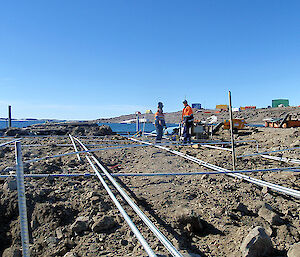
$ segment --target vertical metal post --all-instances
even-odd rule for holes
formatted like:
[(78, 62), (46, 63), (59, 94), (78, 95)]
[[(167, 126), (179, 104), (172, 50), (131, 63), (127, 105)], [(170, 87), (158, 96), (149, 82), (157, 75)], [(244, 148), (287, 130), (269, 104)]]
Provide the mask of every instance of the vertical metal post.
[(139, 125), (139, 115), (137, 112), (136, 117), (136, 132), (138, 132), (140, 130)]
[(11, 107), (9, 104), (8, 109), (8, 126), (9, 128), (12, 127), (11, 116)]
[(16, 155), (16, 169), (17, 179), (18, 201), (19, 213), (20, 221), (21, 235), (23, 254), (24, 257), (28, 257), (30, 256), (29, 251), (29, 241), (28, 222), (27, 217), (26, 198), (25, 194), (24, 175), (23, 163), (22, 158), (21, 145), (20, 141), (15, 143)]
[(237, 169), (236, 168), (236, 165), (235, 150), (234, 138), (233, 129), (233, 123), (232, 106), (231, 97), (231, 93), (229, 90), (229, 106), (230, 122), (230, 128), (231, 136), (232, 152), (232, 160), (233, 170)]

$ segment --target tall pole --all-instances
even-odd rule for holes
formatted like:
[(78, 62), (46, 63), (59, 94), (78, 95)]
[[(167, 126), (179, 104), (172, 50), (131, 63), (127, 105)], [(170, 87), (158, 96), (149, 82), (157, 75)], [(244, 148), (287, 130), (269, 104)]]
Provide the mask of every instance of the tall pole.
[(139, 115), (137, 111), (136, 116), (136, 132), (138, 132), (140, 130), (139, 125)]
[(233, 170), (237, 169), (236, 168), (236, 165), (235, 150), (234, 138), (233, 129), (233, 123), (232, 106), (231, 97), (231, 93), (229, 90), (229, 106), (230, 122), (230, 128), (231, 136), (232, 152), (232, 162)]
[(17, 183), (18, 199), (19, 215), (20, 219), (21, 235), (22, 247), (23, 253), (23, 257), (28, 257), (30, 256), (29, 251), (29, 241), (28, 222), (27, 217), (26, 198), (25, 194), (24, 175), (23, 163), (22, 159), (21, 144), (18, 140), (15, 144), (16, 154), (16, 167)]
[(8, 109), (8, 127), (11, 128), (12, 127), (11, 116), (11, 107), (9, 104)]

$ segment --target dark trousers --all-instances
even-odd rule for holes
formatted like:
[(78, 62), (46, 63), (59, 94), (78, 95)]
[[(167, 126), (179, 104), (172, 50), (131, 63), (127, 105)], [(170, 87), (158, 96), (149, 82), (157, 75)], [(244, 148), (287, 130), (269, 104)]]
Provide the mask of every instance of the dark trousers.
[(156, 141), (161, 141), (163, 134), (163, 126), (159, 125), (156, 126), (156, 130), (157, 136), (156, 137)]
[(189, 142), (191, 142), (191, 138), (190, 129), (192, 126), (192, 122), (188, 122), (188, 121), (184, 123), (183, 138), (184, 136), (184, 143)]

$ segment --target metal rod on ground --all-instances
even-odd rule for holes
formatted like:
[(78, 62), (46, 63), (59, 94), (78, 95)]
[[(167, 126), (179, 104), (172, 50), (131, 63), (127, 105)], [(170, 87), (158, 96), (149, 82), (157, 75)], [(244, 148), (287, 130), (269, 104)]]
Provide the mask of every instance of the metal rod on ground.
[(131, 138), (129, 138), (130, 140), (154, 146), (155, 147), (166, 150), (167, 151), (199, 164), (200, 165), (209, 168), (213, 170), (226, 172), (227, 173), (226, 175), (239, 178), (262, 187), (265, 186), (276, 191), (295, 197), (299, 199), (300, 199), (300, 191), (288, 188), (282, 186), (257, 179), (241, 174), (231, 174), (229, 170), (220, 167), (203, 161), (194, 157), (184, 154), (178, 151), (172, 150), (166, 147), (161, 146), (135, 139)]
[(203, 147), (215, 149), (223, 150), (228, 151), (232, 151), (232, 147), (231, 149), (229, 148), (219, 147), (211, 145), (204, 144), (200, 144), (201, 147)]
[[(131, 199), (115, 180), (112, 177), (99, 161), (92, 155), (90, 154), (93, 159), (96, 163), (99, 166), (106, 176), (111, 182), (119, 192), (122, 196), (137, 214), (144, 222), (149, 228), (156, 236), (172, 255), (172, 256), (177, 257), (182, 257), (182, 256), (172, 244), (158, 229), (150, 220), (139, 208)], [(88, 150), (85, 145), (76, 138), (73, 138), (86, 150)]]
[(21, 145), (20, 141), (15, 143), (16, 155), (16, 164), (17, 182), (18, 198), (18, 202), (20, 221), (21, 235), (22, 245), (23, 255), (24, 257), (28, 257), (30, 256), (29, 251), (29, 241), (28, 222), (27, 217), (26, 198), (25, 193), (24, 176), (23, 163), (22, 158)]
[[(77, 147), (72, 136), (69, 134), (69, 136), (75, 150), (75, 152), (78, 152)], [(79, 162), (81, 162), (81, 159), (79, 153), (76, 154)]]
[(8, 142), (7, 142), (0, 144), (0, 147), (4, 146), (8, 144), (10, 144), (20, 140), (22, 139), (19, 138)]
[(71, 152), (69, 153), (60, 154), (51, 156), (47, 156), (39, 158), (29, 160), (25, 161), (23, 162), (25, 163), (29, 163), (44, 160), (52, 158), (62, 157), (65, 156), (77, 154), (89, 152), (95, 152), (105, 150), (110, 150), (126, 148), (137, 147), (143, 147), (146, 145), (124, 145), (126, 146), (109, 147), (94, 149), (86, 151)]
[(271, 151), (261, 152), (250, 154), (242, 155), (236, 157), (238, 158), (247, 157), (260, 155), (272, 153), (286, 151), (295, 150), (299, 150), (300, 148), (300, 147), (293, 147), (295, 148), (290, 148), (277, 150)]
[(295, 159), (291, 159), (283, 157), (279, 157), (267, 155), (261, 155), (261, 157), (273, 160), (284, 162), (289, 163), (300, 164), (300, 160)]
[(148, 255), (152, 257), (156, 257), (157, 256), (150, 247), (140, 232), (127, 214), (123, 208), (110, 189), (104, 180), (101, 175), (93, 164), (88, 156), (86, 156), (86, 157), (92, 168), (95, 172), (102, 184), (117, 207), (127, 223), (130, 227), (132, 231), (140, 242), (141, 244), (144, 248)]
[[(186, 172), (162, 173), (111, 173), (109, 174), (113, 177), (123, 177), (127, 176), (140, 177), (146, 176), (144, 177), (159, 176), (181, 176), (202, 175), (206, 174), (210, 175), (225, 174), (246, 173), (262, 172), (267, 171), (275, 172), (278, 171), (283, 171), (300, 172), (300, 168), (299, 166), (297, 167), (275, 168), (268, 169), (246, 170), (240, 170), (224, 172), (224, 171), (211, 172), (207, 171), (199, 172), (189, 172), (191, 173)], [(33, 178), (55, 177), (74, 177), (87, 176), (85, 177), (92, 176), (96, 176), (96, 174), (86, 173), (67, 173), (69, 174), (61, 173), (63, 174), (58, 173), (56, 174), (25, 174), (24, 177)], [(0, 178), (3, 178), (16, 177), (16, 175), (0, 175)], [(105, 175), (103, 172), (101, 175)]]
[(11, 107), (9, 104), (8, 109), (8, 127), (11, 128), (12, 127), (11, 114)]
[(232, 162), (233, 170), (237, 169), (236, 168), (235, 151), (234, 140), (233, 127), (233, 123), (232, 106), (231, 97), (231, 93), (229, 90), (229, 106), (230, 122), (230, 130), (231, 134), (232, 150)]

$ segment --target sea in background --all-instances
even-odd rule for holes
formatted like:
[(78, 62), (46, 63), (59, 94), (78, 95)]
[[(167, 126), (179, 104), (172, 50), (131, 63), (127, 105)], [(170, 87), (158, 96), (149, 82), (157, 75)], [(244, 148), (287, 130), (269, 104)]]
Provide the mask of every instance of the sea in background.
[[(113, 132), (128, 132), (132, 133), (136, 132), (136, 124), (130, 124), (110, 123), (98, 123), (99, 127), (101, 125), (106, 125), (110, 126)], [(40, 120), (28, 120), (30, 121), (24, 120), (26, 121), (12, 121), (12, 127), (23, 128), (32, 125), (37, 124), (41, 124), (46, 123), (46, 121)], [(140, 123), (140, 130), (144, 131), (145, 132), (151, 132), (155, 130), (155, 126), (151, 123)], [(0, 120), (0, 129), (6, 128), (8, 125), (7, 121)], [(178, 124), (167, 124), (167, 127), (171, 127), (178, 126)]]
[[(17, 120), (19, 121), (12, 120), (12, 127), (23, 128), (31, 125), (38, 124), (42, 124), (46, 122), (47, 121), (39, 120), (24, 120), (21, 121)], [(0, 129), (3, 129), (8, 127), (8, 121), (2, 120), (0, 120)]]

